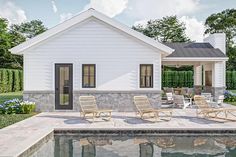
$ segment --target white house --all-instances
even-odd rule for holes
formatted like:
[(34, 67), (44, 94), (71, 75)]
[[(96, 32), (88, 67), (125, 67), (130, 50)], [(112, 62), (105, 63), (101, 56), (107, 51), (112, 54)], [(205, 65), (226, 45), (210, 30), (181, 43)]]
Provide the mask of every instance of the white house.
[(208, 88), (215, 95), (222, 91), (225, 87), (225, 62), (228, 59), (225, 54), (225, 34), (215, 34), (208, 37), (204, 43), (160, 43), (135, 31), (128, 27), (92, 9), (90, 9), (62, 23), (35, 37), (9, 50), (15, 54), (19, 54), (24, 56), (24, 99), (35, 101), (37, 105), (37, 109), (42, 111), (67, 110), (78, 110), (78, 96), (90, 94), (97, 96), (98, 105), (121, 111), (128, 111), (133, 109), (132, 99), (134, 95), (146, 94), (150, 98), (153, 105), (158, 105), (156, 100), (159, 100), (161, 91), (161, 77), (162, 65), (193, 65), (195, 72), (194, 79), (196, 88), (206, 82), (202, 77), (202, 66), (205, 66), (203, 75), (207, 74)]

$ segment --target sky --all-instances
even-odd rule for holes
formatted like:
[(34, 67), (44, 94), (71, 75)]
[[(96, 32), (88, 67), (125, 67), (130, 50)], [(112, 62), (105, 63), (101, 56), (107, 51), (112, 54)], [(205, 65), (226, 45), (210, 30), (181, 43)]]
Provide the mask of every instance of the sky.
[(177, 15), (177, 16), (180, 21), (185, 23), (186, 29), (186, 33), (190, 38), (192, 40), (199, 41), (203, 41), (204, 23), (206, 18), (210, 15), (214, 13), (220, 12), (226, 9), (236, 8), (236, 0), (0, 0), (0, 17), (7, 18), (10, 24), (19, 24), (28, 21), (38, 19), (42, 21), (47, 28), (50, 28), (72, 17), (77, 15), (81, 12), (86, 10), (92, 7), (93, 8), (118, 21), (130, 27), (137, 24), (145, 24), (147, 20), (154, 19), (159, 19), (165, 16)]

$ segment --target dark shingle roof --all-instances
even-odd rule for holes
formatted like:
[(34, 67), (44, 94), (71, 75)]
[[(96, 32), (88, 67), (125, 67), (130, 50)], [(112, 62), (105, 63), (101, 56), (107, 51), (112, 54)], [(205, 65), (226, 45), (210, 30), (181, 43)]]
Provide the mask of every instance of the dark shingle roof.
[(207, 43), (162, 43), (169, 47), (175, 49), (175, 51), (167, 57), (228, 57), (219, 49), (215, 49), (211, 44)]

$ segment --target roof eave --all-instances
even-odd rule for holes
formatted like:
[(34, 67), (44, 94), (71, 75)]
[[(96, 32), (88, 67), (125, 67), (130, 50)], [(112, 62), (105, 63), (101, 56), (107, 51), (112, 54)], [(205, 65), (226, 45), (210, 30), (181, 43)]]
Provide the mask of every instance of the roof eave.
[(227, 57), (166, 57), (161, 61), (217, 61), (215, 62), (220, 61), (228, 61), (229, 58)]

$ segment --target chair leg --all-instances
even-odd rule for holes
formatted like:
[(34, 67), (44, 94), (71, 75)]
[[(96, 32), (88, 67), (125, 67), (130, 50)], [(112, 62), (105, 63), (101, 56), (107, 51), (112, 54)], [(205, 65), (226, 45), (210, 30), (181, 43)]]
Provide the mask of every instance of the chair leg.
[(109, 112), (109, 122), (111, 119), (111, 112)]
[(173, 114), (171, 110), (170, 115), (170, 119), (169, 120), (173, 119), (172, 118), (172, 114)]
[(93, 123), (94, 121), (96, 114), (97, 113), (93, 113)]

